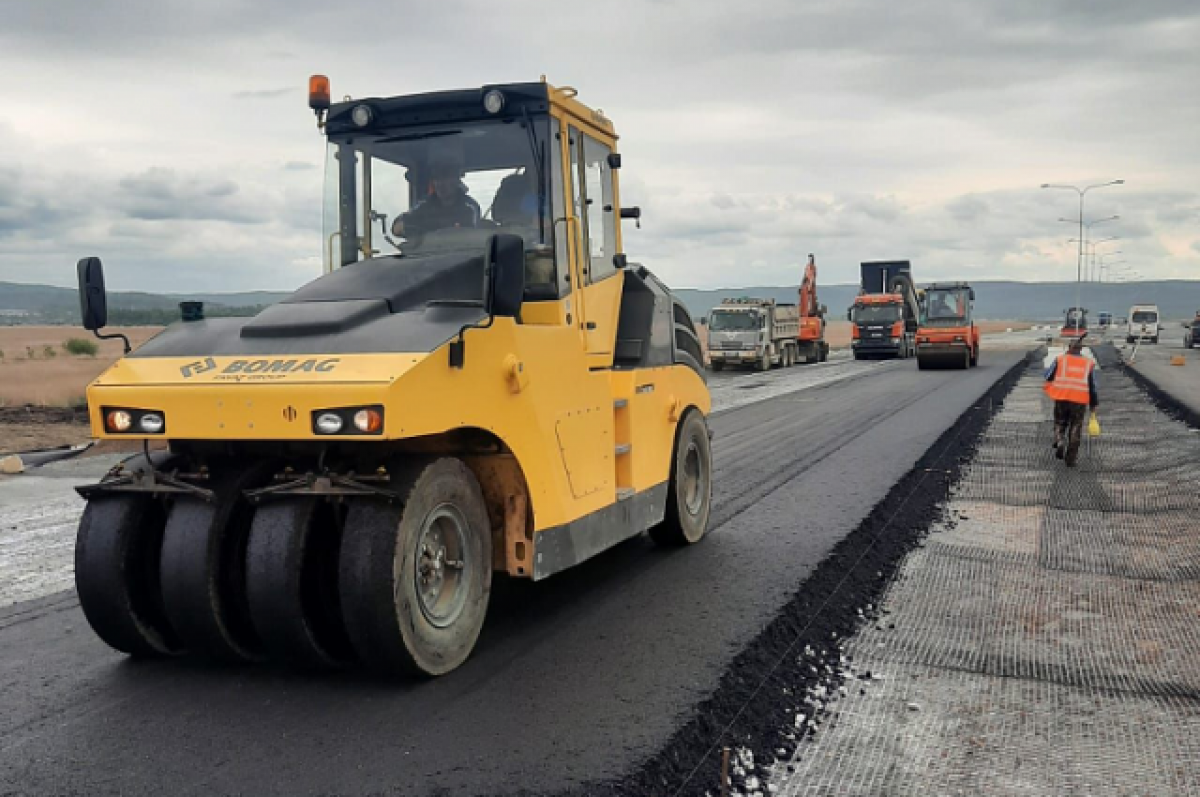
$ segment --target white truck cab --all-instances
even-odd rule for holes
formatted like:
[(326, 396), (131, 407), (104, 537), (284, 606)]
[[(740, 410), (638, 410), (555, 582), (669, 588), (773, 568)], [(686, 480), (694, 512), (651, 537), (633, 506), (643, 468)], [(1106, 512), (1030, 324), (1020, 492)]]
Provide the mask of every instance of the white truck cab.
[(1130, 307), (1127, 334), (1127, 342), (1132, 343), (1139, 341), (1158, 344), (1160, 325), (1160, 317), (1157, 305), (1149, 304), (1139, 304)]

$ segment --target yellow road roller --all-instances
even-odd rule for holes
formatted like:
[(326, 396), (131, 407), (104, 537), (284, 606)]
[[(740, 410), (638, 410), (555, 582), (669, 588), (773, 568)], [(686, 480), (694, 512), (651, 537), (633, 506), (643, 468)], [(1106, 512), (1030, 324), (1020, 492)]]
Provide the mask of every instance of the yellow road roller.
[[(363, 665), (390, 673), (443, 675), (465, 662), (482, 631), (494, 574), (544, 580), (644, 531), (667, 547), (697, 543), (706, 532), (711, 499), (710, 405), (696, 330), (687, 309), (651, 272), (625, 258), (620, 221), (642, 215), (619, 204), (617, 136), (609, 118), (579, 102), (573, 89), (535, 82), (331, 103), (327, 78), (314, 75), (308, 97), (327, 142), (323, 275), (251, 318), (208, 318), (200, 302), (181, 303), (181, 319), (110, 367), (86, 390), (92, 431), (99, 439), (143, 441), (142, 452), (78, 491), (87, 503), (76, 537), (76, 585), (83, 611), (96, 634), (111, 647), (135, 656), (197, 655), (235, 661), (275, 660), (316, 667)], [(100, 261), (85, 257), (78, 265), (83, 326), (102, 337), (108, 308)]]

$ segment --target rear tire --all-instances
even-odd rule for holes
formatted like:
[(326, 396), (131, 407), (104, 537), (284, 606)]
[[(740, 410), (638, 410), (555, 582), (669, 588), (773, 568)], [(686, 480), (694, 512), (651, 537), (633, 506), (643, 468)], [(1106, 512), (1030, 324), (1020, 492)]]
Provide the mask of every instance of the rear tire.
[(468, 658), (479, 636), (486, 615), (492, 578), (492, 540), (487, 508), (477, 478), (460, 459), (444, 458), (428, 463), (413, 463), (400, 470), (392, 486), (403, 498), (403, 506), (368, 500), (351, 502), (342, 541), (339, 582), (343, 621), (354, 649), (370, 667), (385, 672), (438, 676), (454, 670)]
[(664, 521), (648, 530), (651, 537), (658, 545), (677, 547), (696, 543), (705, 535), (711, 511), (712, 469), (711, 447), (705, 418), (698, 411), (692, 410), (687, 413), (677, 429), (672, 461), (667, 504)]
[(260, 644), (250, 619), (246, 593), (246, 552), (254, 508), (244, 498), (242, 491), (261, 483), (266, 471), (262, 464), (239, 468), (232, 462), (220, 463), (208, 487), (217, 495), (212, 503), (186, 496), (177, 499), (169, 514), (164, 532), (161, 565), (163, 600), (167, 617), (190, 651), (220, 660), (235, 662), (261, 659)]
[(141, 495), (110, 495), (89, 500), (80, 521), (75, 550), (75, 583), (81, 607), (89, 624), (101, 640), (117, 651), (136, 656), (163, 656), (181, 654), (183, 646), (168, 621), (163, 608), (160, 588), (159, 561), (166, 516), (163, 504), (152, 497)]
[(265, 651), (272, 658), (311, 667), (330, 667), (354, 661), (353, 651), (342, 623), (337, 580), (342, 518), (338, 516), (338, 505), (317, 499), (291, 498), (263, 505), (256, 512), (251, 529), (246, 559), (248, 606), (251, 620)]

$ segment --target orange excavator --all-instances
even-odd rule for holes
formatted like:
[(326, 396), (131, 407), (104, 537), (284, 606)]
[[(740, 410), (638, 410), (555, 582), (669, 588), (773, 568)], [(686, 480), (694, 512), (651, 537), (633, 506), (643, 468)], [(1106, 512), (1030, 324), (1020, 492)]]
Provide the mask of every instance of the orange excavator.
[(826, 307), (818, 304), (816, 287), (817, 273), (814, 256), (811, 252), (799, 290), (799, 302), (798, 306), (800, 315), (799, 338), (799, 352), (805, 363), (825, 362), (828, 358), (829, 346), (825, 338), (825, 321)]

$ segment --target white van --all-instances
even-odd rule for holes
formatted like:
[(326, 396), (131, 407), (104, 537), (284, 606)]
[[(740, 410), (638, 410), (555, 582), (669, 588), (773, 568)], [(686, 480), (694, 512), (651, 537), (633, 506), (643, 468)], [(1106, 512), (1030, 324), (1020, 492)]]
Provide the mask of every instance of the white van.
[(1138, 340), (1157, 344), (1159, 336), (1159, 311), (1157, 305), (1139, 304), (1131, 307), (1129, 314), (1127, 337), (1127, 343), (1133, 343)]

